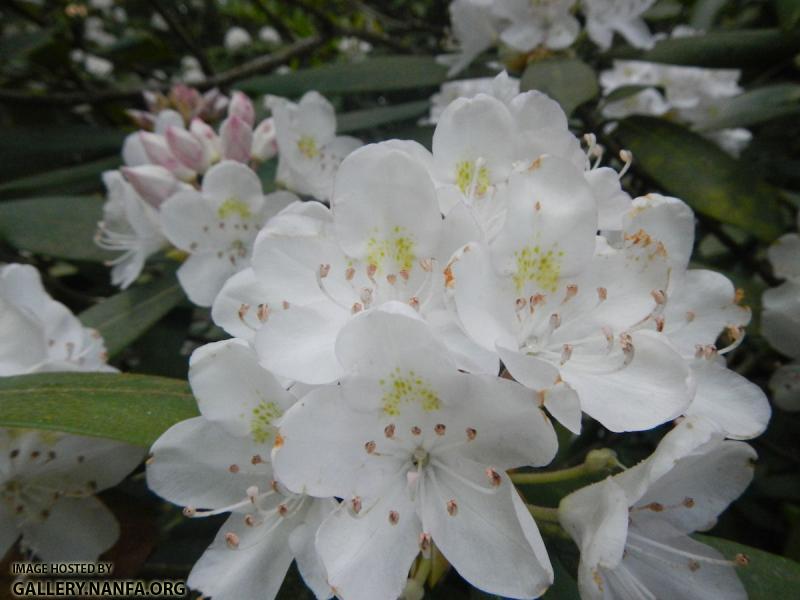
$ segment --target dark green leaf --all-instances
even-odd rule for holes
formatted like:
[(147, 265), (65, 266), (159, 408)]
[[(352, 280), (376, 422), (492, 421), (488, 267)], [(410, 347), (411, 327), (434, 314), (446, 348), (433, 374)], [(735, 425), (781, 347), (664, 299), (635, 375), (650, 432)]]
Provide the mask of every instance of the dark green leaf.
[(748, 566), (736, 570), (748, 593), (749, 598), (755, 600), (785, 598), (795, 597), (800, 587), (800, 563), (750, 547), (712, 536), (696, 535), (698, 540), (718, 550), (727, 558), (733, 560), (737, 554), (744, 554), (749, 560)]
[(126, 374), (88, 373), (44, 373), (0, 378), (0, 426), (53, 430), (82, 435), (108, 438), (149, 447), (166, 429), (175, 423), (197, 415), (196, 404), (186, 382), (160, 377)]
[(727, 128), (746, 127), (773, 119), (800, 112), (800, 85), (794, 84), (777, 84), (751, 90), (740, 95), (721, 102), (715, 109), (716, 113), (712, 120), (704, 125), (703, 129), (708, 131)]
[(79, 317), (84, 325), (94, 328), (103, 336), (109, 356), (114, 356), (145, 332), (184, 298), (184, 294), (174, 274), (173, 268), (157, 280), (143, 285), (134, 287), (108, 298), (80, 314)]
[(739, 68), (751, 65), (760, 67), (792, 56), (800, 50), (800, 32), (787, 33), (777, 29), (754, 30), (718, 31), (696, 36), (666, 39), (658, 42), (653, 49), (642, 53), (629, 49), (619, 51), (612, 54), (616, 58), (629, 58), (669, 64), (724, 68)]
[(356, 62), (328, 65), (301, 70), (286, 74), (256, 77), (240, 82), (237, 87), (250, 95), (271, 94), (289, 97), (299, 96), (310, 90), (316, 90), (323, 94), (340, 93), (369, 92), (424, 88), (437, 86), (445, 80), (447, 68), (436, 63), (434, 57), (414, 56), (381, 56)]
[(624, 85), (613, 90), (603, 98), (603, 102), (607, 104), (613, 102), (632, 96), (646, 89), (652, 89), (654, 86), (640, 85)]
[(800, 0), (774, 0), (776, 10), (781, 26), (788, 31), (796, 27), (800, 22)]
[(698, 0), (693, 7), (689, 25), (695, 29), (706, 31), (712, 28), (717, 18), (718, 13), (723, 9), (729, 0)]
[(430, 102), (425, 100), (389, 106), (365, 109), (342, 114), (337, 117), (337, 131), (341, 133), (347, 133), (379, 126), (391, 123), (413, 119), (426, 113), (430, 106)]
[(103, 202), (102, 198), (91, 196), (52, 196), (0, 202), (0, 236), (16, 248), (44, 255), (67, 259), (99, 262), (113, 257), (113, 255), (97, 247), (93, 241), (97, 223), (101, 219)]
[(594, 70), (582, 61), (571, 58), (552, 58), (531, 63), (526, 69), (521, 80), (521, 87), (522, 91), (533, 90), (540, 90), (559, 102), (568, 117), (580, 105), (598, 95), (599, 90), (596, 76)]
[(680, 2), (676, 0), (659, 0), (641, 16), (649, 21), (673, 19), (681, 15), (683, 8)]
[(757, 178), (743, 162), (735, 160), (713, 143), (679, 125), (659, 119), (647, 117), (633, 117), (621, 121), (615, 133), (625, 147), (633, 151), (636, 168), (646, 173), (667, 192), (684, 200), (696, 211), (725, 223), (742, 227), (768, 243), (783, 233), (783, 226), (777, 190)]
[(54, 170), (31, 176), (11, 180), (0, 185), (0, 197), (11, 198), (54, 193), (67, 194), (79, 194), (98, 190), (102, 188), (101, 176), (104, 171), (116, 168), (120, 163), (120, 159), (115, 156), (74, 166)]

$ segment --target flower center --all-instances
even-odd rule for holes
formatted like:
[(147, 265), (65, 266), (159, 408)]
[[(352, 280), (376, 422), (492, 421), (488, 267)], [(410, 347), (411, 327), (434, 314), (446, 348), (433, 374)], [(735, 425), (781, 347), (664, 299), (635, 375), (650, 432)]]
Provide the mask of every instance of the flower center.
[(320, 152), (315, 139), (311, 136), (307, 135), (302, 135), (297, 142), (297, 147), (302, 155), (309, 159), (317, 157), (320, 153)]
[(547, 250), (538, 245), (533, 246), (526, 246), (514, 253), (516, 261), (516, 271), (511, 277), (518, 293), (522, 292), (528, 282), (534, 282), (540, 289), (550, 292), (555, 292), (557, 288), (561, 270), (561, 262), (564, 252), (557, 250), (555, 246)]
[(225, 219), (233, 215), (238, 215), (242, 220), (252, 218), (252, 214), (248, 205), (241, 200), (235, 197), (230, 197), (223, 202), (218, 209), (218, 217), (221, 219)]
[(456, 183), (462, 193), (468, 196), (473, 196), (481, 197), (485, 195), (490, 185), (489, 172), (488, 168), (479, 161), (462, 161), (457, 164), (456, 171)]
[(416, 262), (415, 247), (413, 239), (405, 233), (405, 228), (395, 225), (390, 236), (382, 239), (370, 237), (367, 243), (367, 255), (366, 260), (368, 264), (375, 265), (378, 274), (383, 273), (386, 260), (391, 261), (397, 271), (410, 271)]
[(385, 379), (380, 379), (379, 383), (384, 391), (382, 399), (382, 404), (384, 413), (391, 416), (396, 416), (400, 414), (401, 405), (418, 404), (426, 413), (441, 409), (440, 398), (432, 388), (411, 369), (404, 375), (398, 367), (393, 372)]
[(271, 424), (282, 415), (281, 409), (273, 402), (265, 402), (261, 401), (252, 411), (250, 425), (251, 436), (255, 442), (260, 444), (267, 443), (273, 436), (275, 432), (275, 427)]

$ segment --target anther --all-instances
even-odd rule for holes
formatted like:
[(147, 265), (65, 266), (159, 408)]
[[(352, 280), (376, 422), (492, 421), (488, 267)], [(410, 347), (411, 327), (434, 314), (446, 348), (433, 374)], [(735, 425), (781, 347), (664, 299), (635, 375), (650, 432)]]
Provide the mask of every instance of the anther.
[(400, 516), (398, 512), (393, 510), (391, 510), (388, 517), (390, 525), (397, 525), (399, 521)]
[(364, 306), (360, 303), (357, 302), (353, 304), (351, 308), (351, 312), (352, 314), (356, 314), (362, 311)]
[(652, 290), (651, 295), (657, 304), (661, 305), (665, 304), (667, 299), (666, 294), (663, 290)]
[(360, 294), (360, 298), (364, 305), (367, 306), (372, 303), (373, 295), (373, 290), (370, 288), (362, 288)]
[(598, 287), (597, 289), (597, 293), (598, 297), (601, 302), (606, 300), (607, 298), (608, 293), (606, 288), (604, 287)]
[(566, 292), (564, 300), (561, 302), (566, 302), (577, 295), (578, 291), (578, 286), (575, 284), (569, 284), (566, 288)]
[(192, 506), (186, 506), (183, 510), (183, 515), (190, 518), (196, 515), (196, 509)]
[(448, 501), (446, 505), (447, 511), (450, 516), (455, 516), (458, 512), (458, 507), (457, 503), (455, 499), (452, 499)]
[(255, 516), (251, 514), (247, 514), (244, 518), (245, 525), (249, 527), (254, 527), (256, 523), (256, 521)]
[(329, 264), (321, 264), (319, 267), (319, 272), (320, 278), (326, 278), (328, 275), (330, 271), (331, 265)]
[(414, 296), (413, 296), (408, 300), (408, 304), (415, 310), (419, 310), (420, 304), (418, 297)]
[(493, 487), (498, 487), (502, 484), (502, 479), (499, 473), (493, 468), (490, 467), (485, 470), (485, 473), (490, 482)]
[(523, 310), (526, 306), (528, 301), (524, 298), (517, 298), (515, 302), (515, 307), (517, 311)]
[(423, 258), (418, 261), (420, 266), (423, 271), (427, 272), (431, 272), (433, 268), (433, 263), (432, 259), (428, 258)]
[(734, 562), (737, 566), (744, 567), (748, 566), (750, 562), (749, 557), (745, 554), (741, 553), (737, 553), (734, 558)]
[(477, 434), (477, 430), (475, 428), (469, 427), (467, 428), (466, 429), (466, 435), (469, 441), (471, 441), (475, 439)]
[(242, 303), (238, 310), (238, 315), (240, 320), (244, 320), (244, 319), (248, 312), (250, 308), (249, 304)]
[(258, 305), (257, 310), (257, 317), (262, 323), (267, 321), (269, 314), (269, 308), (267, 304), (263, 303)]
[(369, 441), (365, 443), (365, 449), (368, 454), (372, 454), (375, 452), (376, 448), (376, 442), (374, 441)]
[(559, 314), (558, 313), (554, 313), (550, 315), (549, 321), (549, 325), (552, 331), (559, 327), (561, 323), (561, 319)]
[(260, 455), (256, 454), (251, 459), (251, 464), (254, 465), (260, 464), (265, 462), (264, 461), (263, 459)]
[(633, 159), (633, 154), (628, 150), (624, 149), (619, 151), (619, 158), (623, 161), (624, 165), (620, 171), (618, 177), (621, 178), (625, 175), (631, 166)]
[(240, 470), (239, 466), (235, 464), (231, 464), (228, 468), (228, 471), (233, 474), (235, 474), (239, 472)]
[(682, 505), (687, 508), (693, 508), (695, 505), (695, 501), (692, 497), (687, 497), (683, 499)]
[(351, 500), (350, 504), (352, 509), (355, 514), (359, 514), (362, 508), (362, 499), (358, 496), (354, 496)]
[(355, 268), (352, 267), (348, 267), (345, 271), (345, 277), (347, 281), (350, 281), (354, 278), (355, 274)]
[(399, 274), (402, 279), (407, 282), (409, 280), (410, 276), (409, 272), (407, 269), (403, 269), (399, 271)]
[(397, 276), (394, 274), (388, 274), (386, 277), (387, 282), (391, 285), (395, 285), (395, 284), (397, 280)]
[(285, 517), (288, 513), (288, 507), (283, 503), (282, 503), (278, 505), (277, 510), (278, 514), (282, 517)]
[(419, 537), (419, 544), (420, 550), (426, 558), (429, 553), (430, 553), (432, 541), (432, 536), (428, 533), (422, 532)]
[(290, 304), (288, 301), (284, 300), (282, 302), (282, 307), (285, 311), (286, 310), (290, 308)]
[(658, 316), (654, 318), (656, 329), (656, 331), (661, 332), (663, 331), (665, 324), (665, 320), (663, 316)]
[(573, 347), (571, 344), (563, 344), (562, 350), (560, 364), (563, 365), (570, 359), (572, 355)]
[(391, 439), (394, 437), (396, 428), (394, 424), (388, 424), (384, 429), (384, 433), (386, 438)]
[(256, 486), (251, 486), (246, 489), (246, 494), (250, 501), (254, 504), (259, 494), (259, 488)]
[(416, 436), (419, 436), (422, 432), (421, 428), (417, 426), (413, 426), (411, 429), (411, 433)]
[(224, 537), (227, 545), (229, 549), (234, 549), (238, 548), (239, 544), (239, 537), (235, 533), (231, 532), (227, 532)]
[(368, 278), (373, 279), (377, 271), (377, 265), (373, 264), (369, 264), (367, 267), (366, 271)]
[(438, 435), (441, 436), (445, 435), (446, 430), (446, 426), (445, 425), (440, 423), (441, 424), (436, 424), (434, 428), (434, 432)]

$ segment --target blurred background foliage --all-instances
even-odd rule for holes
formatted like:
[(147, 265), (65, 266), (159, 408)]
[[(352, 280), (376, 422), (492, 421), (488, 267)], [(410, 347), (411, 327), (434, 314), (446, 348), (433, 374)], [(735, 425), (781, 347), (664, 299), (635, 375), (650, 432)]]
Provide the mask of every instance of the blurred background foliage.
[[(93, 237), (103, 201), (102, 172), (120, 165), (120, 146), (126, 134), (136, 129), (124, 109), (144, 107), (143, 90), (167, 92), (173, 84), (184, 80), (199, 89), (243, 90), (255, 99), (267, 93), (295, 98), (315, 88), (336, 105), (339, 130), (372, 141), (398, 137), (430, 144), (433, 128), (418, 122), (429, 112), (429, 98), (446, 79), (446, 70), (434, 60), (449, 47), (448, 3), (439, 1), (199, 0), (59, 1), (3, 0), (0, 11), (0, 261), (33, 263), (42, 273), (49, 291), (104, 334), (114, 365), (127, 372), (186, 379), (188, 354), (198, 345), (224, 337), (206, 313), (187, 302), (174, 277), (175, 264), (166, 257), (149, 265), (141, 283), (122, 293), (110, 286), (106, 253), (94, 246)], [(720, 270), (734, 281), (754, 315), (745, 343), (729, 357), (731, 367), (765, 388), (774, 368), (786, 361), (759, 336), (759, 304), (763, 290), (778, 283), (765, 257), (767, 245), (794, 227), (800, 200), (800, 0), (661, 0), (645, 15), (652, 30), (667, 32), (684, 23), (707, 32), (701, 36), (662, 40), (650, 51), (633, 50), (620, 42), (604, 53), (582, 38), (567, 51), (500, 56), (511, 73), (522, 78), (522, 89), (541, 89), (561, 102), (576, 133), (595, 132), (613, 157), (621, 147), (633, 150), (634, 164), (624, 181), (633, 196), (656, 190), (683, 198), (696, 210), (698, 221), (694, 266)], [(743, 94), (718, 106), (716, 126), (750, 128), (754, 139), (738, 159), (678, 123), (650, 117), (626, 118), (613, 133), (605, 135), (597, 74), (616, 58), (635, 58), (673, 64), (740, 69)], [(711, 534), (800, 561), (800, 414), (775, 410), (768, 432), (752, 442), (760, 457), (753, 486), (721, 519)], [(117, 563), (117, 576), (182, 578), (213, 537), (219, 520), (190, 521), (148, 492), (141, 471), (104, 497), (120, 518), (124, 534), (109, 558)], [(577, 442), (562, 444), (558, 466), (577, 464), (590, 448), (615, 447), (623, 463), (630, 466), (651, 452), (663, 430), (617, 436), (590, 422)], [(749, 551), (754, 564), (744, 578), (761, 577), (760, 597), (795, 596), (800, 588), (800, 568), (787, 562), (785, 587), (772, 587), (759, 554)], [(558, 541), (557, 581), (548, 598), (575, 598), (575, 549)], [(481, 598), (452, 572), (432, 595), (439, 598)], [(527, 491), (537, 503), (553, 505), (567, 489), (541, 486)], [(492, 56), (484, 56), (458, 78), (492, 75)], [(282, 598), (310, 598), (295, 574), (285, 582)], [(246, 31), (250, 40), (234, 48), (226, 37), (235, 26)], [(274, 163), (261, 167), (265, 189), (274, 188)], [(164, 423), (186, 408), (164, 402)], [(281, 39), (261, 33), (262, 27), (272, 27)]]

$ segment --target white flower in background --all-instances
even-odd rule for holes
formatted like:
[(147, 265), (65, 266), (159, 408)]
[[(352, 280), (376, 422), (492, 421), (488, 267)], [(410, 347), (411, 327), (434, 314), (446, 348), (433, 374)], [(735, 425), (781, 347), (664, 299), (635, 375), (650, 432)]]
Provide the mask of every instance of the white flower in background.
[(305, 93), (298, 103), (274, 96), (267, 96), (265, 103), (272, 112), (279, 156), (279, 160), (276, 181), (298, 194), (310, 195), (321, 200), (327, 200), (330, 196), (335, 175), (341, 161), (351, 152), (363, 144), (358, 139), (346, 136), (336, 136), (336, 118), (333, 106), (322, 96), (315, 91)]
[(48, 371), (116, 371), (107, 365), (104, 342), (96, 331), (83, 326), (67, 307), (51, 298), (44, 288), (38, 271), (32, 266), (17, 264), (9, 264), (0, 268), (0, 376), (5, 376)]
[[(119, 483), (138, 465), (144, 454), (141, 448), (106, 440), (50, 432), (8, 429), (0, 429), (0, 558), (21, 535), (21, 549), (47, 562), (80, 561), (94, 561), (115, 543), (119, 535), (119, 526), (113, 514), (95, 497), (96, 493)], [(17, 337), (18, 351), (24, 351), (26, 347)]]
[(651, 244), (646, 236), (630, 236), (618, 249), (611, 247), (603, 237), (597, 237), (597, 208), (590, 188), (574, 165), (554, 156), (543, 156), (525, 172), (512, 174), (508, 186), (508, 213), (502, 230), (490, 244), (469, 244), (450, 262), (447, 286), (458, 318), (469, 337), (485, 349), (497, 351), (513, 378), (538, 392), (546, 408), (570, 430), (579, 431), (581, 409), (613, 431), (648, 429), (680, 415), (692, 399), (686, 382), (690, 371), (680, 356), (661, 335), (643, 328), (663, 311), (670, 274), (666, 252), (662, 244)]
[(337, 42), (337, 47), (340, 52), (348, 56), (352, 59), (362, 58), (372, 51), (372, 46), (370, 43), (355, 37), (346, 36), (341, 38)]
[(448, 76), (452, 76), (464, 70), (476, 57), (496, 43), (499, 35), (499, 21), (493, 12), (494, 1), (490, 0), (454, 0), (449, 7), (453, 34), (458, 46), (457, 53), (439, 56), (437, 60), (441, 63), (449, 66)]
[(297, 198), (288, 192), (278, 192), (264, 196), (258, 176), (246, 166), (234, 161), (223, 161), (209, 170), (204, 177), (200, 190), (184, 190), (173, 195), (161, 206), (161, 222), (165, 236), (178, 248), (190, 254), (177, 273), (178, 279), (192, 302), (200, 306), (211, 306), (217, 294), (227, 279), (248, 265), (253, 243), (258, 232), (268, 219)]
[(606, 96), (621, 88), (628, 86), (646, 86), (626, 96), (606, 103), (602, 112), (607, 118), (618, 119), (633, 115), (663, 116), (686, 124), (706, 137), (714, 141), (730, 154), (737, 156), (749, 142), (752, 136), (748, 130), (739, 128), (716, 130), (710, 129), (721, 103), (742, 93), (742, 89), (738, 83), (741, 71), (733, 69), (710, 69), (695, 67), (668, 65), (639, 61), (617, 60), (611, 70), (603, 71), (600, 76), (601, 85)]
[(579, 586), (581, 598), (603, 600), (630, 598), (666, 598), (745, 599), (747, 595), (734, 570), (738, 562), (745, 563), (745, 557), (737, 557), (737, 561), (724, 560), (719, 552), (691, 538), (688, 534), (712, 528), (719, 514), (746, 489), (752, 479), (756, 453), (744, 442), (724, 441), (707, 421), (688, 418), (663, 438), (653, 455), (636, 466), (603, 481), (578, 490), (562, 500), (559, 509), (561, 523), (580, 547)]
[(216, 600), (273, 599), (277, 593), (292, 561), (296, 558), (301, 575), (318, 598), (329, 598), (332, 594), (314, 547), (314, 535), (323, 519), (337, 504), (331, 499), (317, 499), (291, 493), (275, 481), (269, 460), (278, 421), (295, 400), (269, 373), (259, 366), (250, 347), (240, 340), (227, 340), (201, 347), (191, 356), (189, 378), (202, 416), (177, 423), (155, 441), (147, 465), (147, 482), (152, 490), (169, 501), (185, 507), (184, 515), (198, 517), (232, 513), (215, 539), (191, 571), (187, 585)]
[(277, 478), (291, 490), (319, 497), (342, 497), (342, 503), (323, 522), (317, 534), (317, 547), (336, 595), (346, 600), (396, 598), (403, 590), (411, 563), (421, 550), (429, 553), (432, 542), (467, 582), (490, 593), (517, 598), (536, 598), (553, 582), (553, 572), (534, 521), (504, 471), (524, 465), (543, 466), (553, 459), (557, 446), (553, 428), (522, 386), (494, 376), (477, 376), (460, 372), (426, 324), (407, 306), (395, 303), (356, 317), (342, 330), (336, 349), (346, 375), (339, 384), (317, 388), (299, 400), (282, 419), (273, 456)]
[(229, 28), (224, 37), (224, 46), (229, 51), (234, 52), (252, 44), (252, 38), (248, 31), (240, 27), (236, 26)]
[(562, 49), (572, 45), (580, 31), (580, 23), (570, 12), (576, 0), (506, 0), (493, 5), (494, 14), (505, 23), (500, 34), (500, 41), (520, 52), (528, 52), (540, 46), (552, 49)]
[[(800, 357), (800, 236), (796, 233), (787, 233), (780, 238), (768, 249), (768, 257), (776, 276), (787, 281), (776, 287), (766, 290), (762, 297), (763, 310), (761, 328), (761, 333), (774, 348), (795, 361), (791, 364), (782, 366), (774, 373), (770, 382), (770, 387), (774, 393), (773, 400), (782, 410), (800, 411), (800, 367), (796, 362)], [(800, 216), (797, 227), (800, 228)]]
[(203, 81), (205, 77), (198, 59), (190, 55), (186, 55), (181, 58), (181, 73), (180, 80), (190, 84)]
[(650, 48), (655, 44), (655, 39), (642, 18), (643, 14), (655, 4), (656, 0), (581, 0), (586, 19), (586, 26), (589, 37), (603, 50), (610, 48), (615, 33), (619, 34), (631, 45), (637, 48)]
[(459, 229), (474, 230), (469, 223), (441, 219), (432, 182), (417, 156), (428, 151), (416, 143), (392, 141), (361, 148), (344, 160), (338, 172), (330, 210), (317, 202), (296, 206), (265, 227), (255, 244), (252, 269), (226, 283), (212, 312), (217, 323), (236, 336), (249, 326), (258, 330), (251, 335), (263, 366), (278, 376), (311, 384), (334, 382), (343, 372), (334, 350), (339, 331), (356, 314), (395, 300), (413, 307), (431, 323), (465, 370), (496, 373), (499, 366), (495, 354), (479, 348), (465, 337), (442, 300), (442, 269), (446, 260), (461, 243), (452, 241), (471, 237)]
[(282, 40), (280, 35), (276, 29), (272, 27), (268, 26), (264, 26), (259, 29), (258, 34), (259, 40), (266, 43), (275, 45), (280, 44)]
[(149, 196), (147, 201), (138, 193), (132, 184), (125, 180), (119, 171), (108, 171), (103, 174), (103, 180), (107, 190), (107, 199), (103, 209), (103, 220), (99, 221), (96, 242), (102, 249), (123, 253), (112, 261), (112, 284), (125, 289), (138, 278), (148, 257), (165, 248), (168, 244), (160, 225), (158, 210), (159, 204), (158, 197), (162, 199), (177, 188), (177, 181), (165, 170), (154, 167), (139, 167), (127, 170), (128, 176)]
[(84, 20), (84, 37), (89, 41), (101, 47), (107, 47), (113, 45), (117, 40), (116, 36), (105, 31), (103, 19), (95, 16), (90, 16)]
[[(639, 238), (651, 245), (661, 245), (670, 264), (670, 283), (666, 290), (666, 306), (658, 318), (651, 321), (650, 325), (662, 332), (690, 366), (695, 398), (683, 414), (700, 415), (715, 423), (728, 438), (753, 439), (765, 430), (771, 414), (769, 403), (762, 389), (727, 367), (721, 355), (736, 348), (743, 339), (745, 328), (751, 317), (750, 310), (739, 305), (734, 285), (722, 274), (704, 269), (687, 269), (694, 244), (695, 223), (693, 211), (679, 199), (650, 194), (634, 200), (624, 219), (625, 227), (622, 235), (627, 239)], [(715, 344), (723, 332), (733, 341), (729, 347), (718, 349)]]
[(519, 79), (509, 77), (504, 71), (495, 77), (490, 77), (449, 81), (442, 84), (439, 91), (431, 97), (431, 107), (429, 116), (423, 123), (437, 124), (443, 111), (457, 98), (472, 98), (481, 93), (491, 95), (507, 103), (514, 97), (519, 94)]
[(81, 65), (90, 74), (97, 77), (104, 78), (111, 74), (113, 70), (113, 63), (103, 58), (83, 51), (79, 49), (75, 49), (70, 52), (70, 57), (72, 61)]

